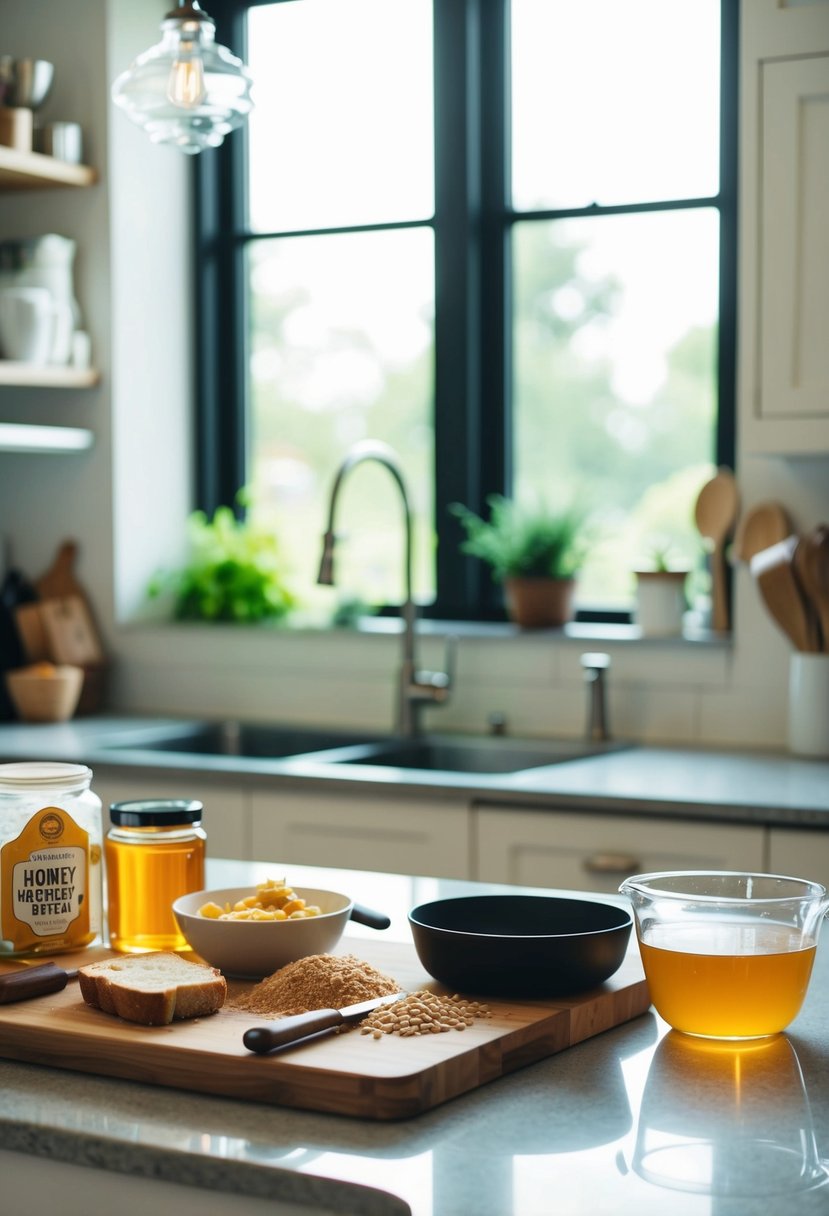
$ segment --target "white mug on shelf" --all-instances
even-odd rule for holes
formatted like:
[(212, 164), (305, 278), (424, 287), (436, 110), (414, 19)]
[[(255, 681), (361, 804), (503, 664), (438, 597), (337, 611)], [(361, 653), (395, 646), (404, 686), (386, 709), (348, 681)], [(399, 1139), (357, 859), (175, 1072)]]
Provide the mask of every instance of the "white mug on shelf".
[(798, 755), (818, 757), (829, 757), (829, 654), (795, 652), (790, 660), (788, 737), (790, 751)]

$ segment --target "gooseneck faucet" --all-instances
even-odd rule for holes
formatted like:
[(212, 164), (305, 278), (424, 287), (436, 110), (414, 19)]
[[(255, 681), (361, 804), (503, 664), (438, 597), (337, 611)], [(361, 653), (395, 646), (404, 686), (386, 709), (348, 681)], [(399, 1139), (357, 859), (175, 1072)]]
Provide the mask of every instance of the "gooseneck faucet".
[(328, 525), (323, 538), (323, 550), (317, 582), (322, 585), (334, 586), (334, 554), (337, 538), (334, 528), (337, 501), (343, 484), (350, 471), (358, 465), (368, 461), (375, 461), (388, 470), (399, 490), (403, 506), (404, 542), (403, 550), (405, 599), (400, 609), (403, 625), (403, 650), (398, 686), (396, 731), (403, 737), (414, 738), (419, 732), (419, 709), (426, 704), (442, 704), (448, 700), (452, 684), (452, 668), (454, 664), (454, 639), (450, 639), (447, 651), (447, 672), (419, 671), (416, 664), (416, 610), (412, 593), (412, 515), (406, 485), (398, 459), (392, 448), (376, 441), (364, 441), (353, 446), (343, 460), (336, 474), (330, 497)]

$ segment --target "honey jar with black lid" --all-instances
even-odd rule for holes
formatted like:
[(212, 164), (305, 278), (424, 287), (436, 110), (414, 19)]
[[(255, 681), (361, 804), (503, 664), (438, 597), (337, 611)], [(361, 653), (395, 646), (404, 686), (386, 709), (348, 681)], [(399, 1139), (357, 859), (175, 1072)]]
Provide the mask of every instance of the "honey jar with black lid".
[(161, 950), (182, 952), (190, 948), (175, 919), (171, 906), (179, 896), (203, 889), (206, 835), (201, 825), (203, 806), (199, 800), (175, 799), (143, 799), (112, 804), (110, 810), (111, 824), (105, 843), (109, 943), (116, 950), (127, 954)]

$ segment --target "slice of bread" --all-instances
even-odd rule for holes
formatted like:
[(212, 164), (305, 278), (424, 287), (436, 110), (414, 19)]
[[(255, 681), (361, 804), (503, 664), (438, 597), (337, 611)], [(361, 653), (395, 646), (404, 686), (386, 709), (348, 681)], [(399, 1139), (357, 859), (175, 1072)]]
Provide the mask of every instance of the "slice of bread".
[(80, 967), (78, 973), (81, 995), (87, 1004), (127, 1020), (147, 1025), (165, 1025), (176, 1019), (186, 1019), (213, 1014), (224, 1004), (227, 990), (226, 980), (218, 969), (207, 965), (187, 961), (174, 953), (154, 952), (145, 954), (127, 955)]

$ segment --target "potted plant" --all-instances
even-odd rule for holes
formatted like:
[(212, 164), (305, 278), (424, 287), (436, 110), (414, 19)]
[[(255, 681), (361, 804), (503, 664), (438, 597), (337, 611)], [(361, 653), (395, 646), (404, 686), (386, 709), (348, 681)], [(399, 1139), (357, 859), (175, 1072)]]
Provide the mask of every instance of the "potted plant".
[(663, 546), (656, 546), (652, 551), (652, 556), (647, 568), (641, 568), (634, 571), (636, 582), (636, 600), (635, 619), (644, 636), (677, 636), (683, 633), (683, 617), (687, 607), (685, 585), (689, 570), (672, 567), (669, 549)]
[(194, 511), (187, 520), (190, 553), (187, 563), (177, 573), (156, 575), (149, 588), (151, 599), (166, 593), (172, 598), (172, 611), (175, 619), (220, 622), (249, 623), (284, 618), (295, 605), (295, 599), (287, 584), (279, 543), (272, 531), (251, 519), (239, 520), (228, 506), (219, 506), (210, 520), (203, 511)]
[(503, 586), (508, 614), (522, 628), (561, 626), (572, 618), (575, 580), (584, 556), (583, 514), (573, 507), (555, 513), (543, 505), (526, 505), (500, 495), (490, 495), (487, 500), (489, 518), (485, 520), (460, 503), (451, 507), (467, 535), (460, 551), (484, 561), (491, 567), (492, 578)]

